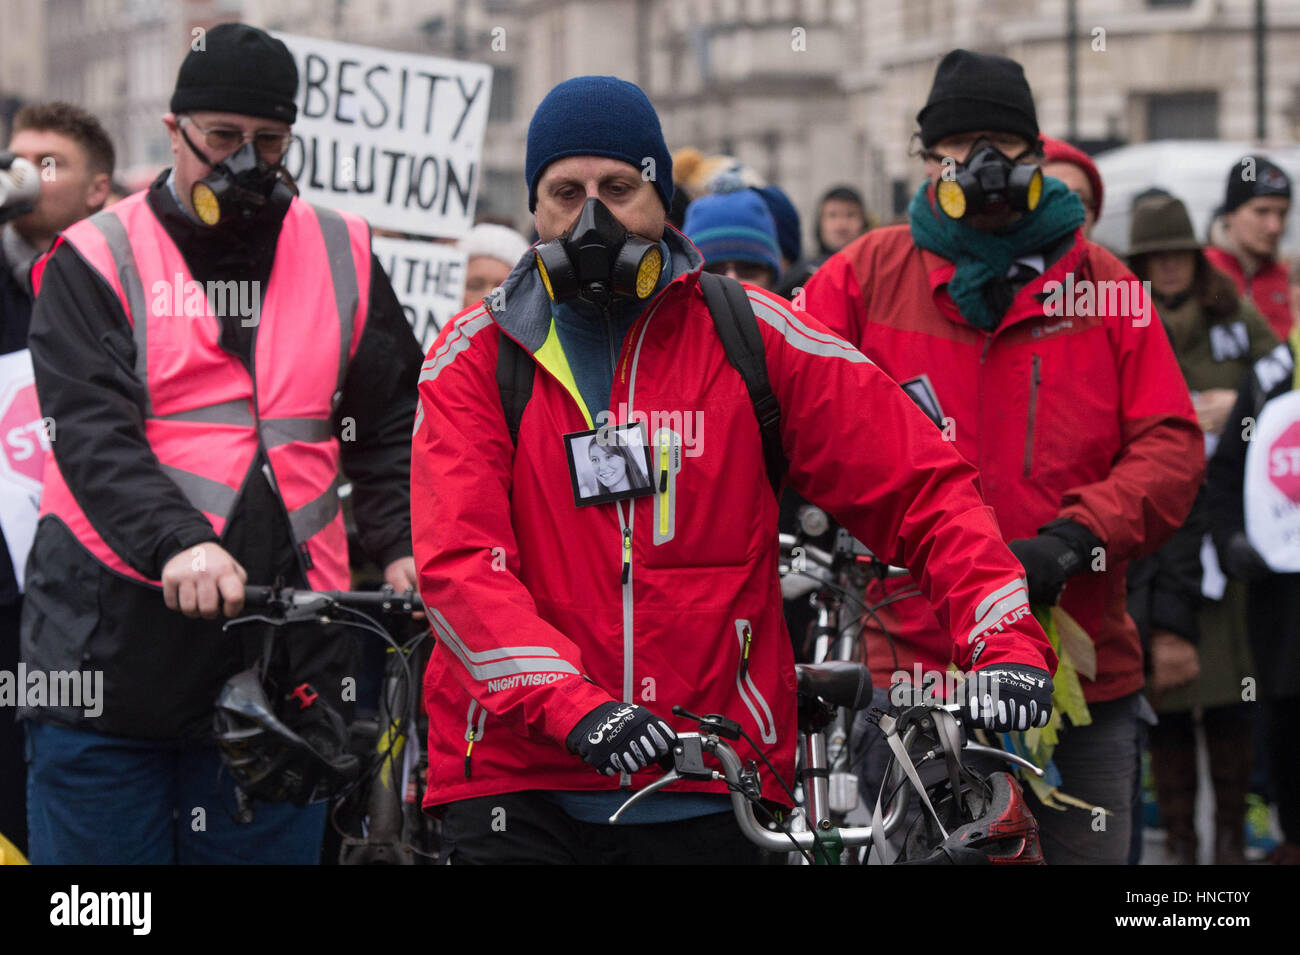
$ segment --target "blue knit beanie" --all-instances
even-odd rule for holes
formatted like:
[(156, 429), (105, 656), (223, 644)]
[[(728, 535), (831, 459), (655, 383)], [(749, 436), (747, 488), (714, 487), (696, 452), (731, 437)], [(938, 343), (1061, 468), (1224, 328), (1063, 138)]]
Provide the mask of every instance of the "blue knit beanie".
[(774, 184), (756, 189), (764, 201), (776, 224), (778, 243), (782, 256), (792, 264), (802, 258), (801, 227), (798, 212), (786, 193)]
[(778, 281), (782, 272), (775, 222), (762, 197), (752, 188), (706, 195), (693, 201), (687, 208), (683, 231), (704, 256), (706, 264), (730, 261), (757, 263), (770, 267)]
[(658, 116), (644, 92), (635, 84), (610, 76), (582, 76), (565, 81), (554, 87), (540, 103), (529, 124), (526, 151), (525, 174), (529, 190), (529, 210), (535, 212), (538, 181), (547, 166), (558, 159), (571, 156), (599, 156), (620, 160), (633, 166), (642, 173), (649, 168), (644, 160), (653, 159), (654, 183), (666, 210), (670, 207), (673, 195), (672, 160), (663, 136)]

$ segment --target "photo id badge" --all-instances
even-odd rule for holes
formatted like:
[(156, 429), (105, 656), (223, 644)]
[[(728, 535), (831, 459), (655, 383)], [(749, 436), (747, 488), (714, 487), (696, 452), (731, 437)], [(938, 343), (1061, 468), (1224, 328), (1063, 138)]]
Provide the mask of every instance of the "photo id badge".
[(576, 507), (580, 507), (652, 494), (653, 488), (650, 478), (650, 452), (644, 423), (634, 423), (625, 425), (605, 426), (594, 430), (563, 435)]

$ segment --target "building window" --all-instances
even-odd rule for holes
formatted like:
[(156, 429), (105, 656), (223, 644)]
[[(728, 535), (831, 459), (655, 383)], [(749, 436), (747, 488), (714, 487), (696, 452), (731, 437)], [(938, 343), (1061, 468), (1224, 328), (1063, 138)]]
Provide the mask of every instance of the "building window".
[(489, 122), (508, 122), (514, 119), (514, 103), (515, 71), (514, 67), (496, 66), (493, 72), (488, 118)]
[(1211, 91), (1162, 94), (1151, 94), (1147, 100), (1147, 140), (1172, 139), (1219, 139), (1218, 120), (1219, 115), (1218, 92)]
[(520, 196), (520, 189), (519, 185), (522, 174), (520, 170), (508, 170), (485, 168), (476, 206), (476, 216), (490, 215), (512, 217), (516, 214)]

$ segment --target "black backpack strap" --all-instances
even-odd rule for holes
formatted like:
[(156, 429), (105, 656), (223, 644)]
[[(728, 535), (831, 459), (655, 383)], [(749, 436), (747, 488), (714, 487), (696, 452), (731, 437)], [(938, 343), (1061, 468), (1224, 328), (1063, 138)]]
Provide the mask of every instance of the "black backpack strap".
[(781, 443), (780, 408), (770, 384), (765, 361), (765, 352), (756, 317), (745, 289), (734, 279), (702, 271), (699, 283), (728, 359), (744, 380), (758, 421), (767, 476), (775, 494), (779, 496), (781, 484), (787, 468), (787, 463)]
[(534, 380), (535, 366), (533, 360), (516, 341), (502, 332), (499, 336), (499, 351), (497, 367), (497, 379), (507, 426), (513, 444), (517, 447), (519, 428), (525, 408), (531, 396)]

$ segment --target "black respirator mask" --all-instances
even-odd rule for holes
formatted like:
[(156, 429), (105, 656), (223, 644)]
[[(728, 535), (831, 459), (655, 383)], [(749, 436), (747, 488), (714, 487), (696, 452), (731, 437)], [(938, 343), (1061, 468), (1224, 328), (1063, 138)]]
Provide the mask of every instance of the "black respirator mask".
[(1018, 212), (1034, 211), (1040, 200), (1043, 186), (1043, 174), (1038, 164), (1023, 164), (1018, 161), (1033, 152), (1036, 147), (1031, 147), (1014, 158), (1009, 158), (985, 139), (978, 139), (965, 162), (956, 164), (954, 174), (947, 167), (936, 187), (935, 194), (937, 205), (950, 219), (959, 220), (981, 212), (1008, 208)]
[(589, 198), (575, 222), (562, 236), (540, 245), (534, 250), (537, 269), (550, 298), (556, 302), (579, 298), (607, 311), (617, 295), (644, 301), (654, 292), (664, 265), (659, 243), (628, 233), (621, 223), (599, 199)]
[(191, 187), (191, 201), (197, 216), (207, 226), (230, 225), (266, 215), (277, 220), (282, 219), (297, 191), (281, 175), (280, 165), (267, 163), (258, 153), (253, 141), (244, 142), (239, 148), (220, 163), (213, 163), (191, 143), (182, 129), (182, 135), (193, 152), (210, 165), (210, 171)]

